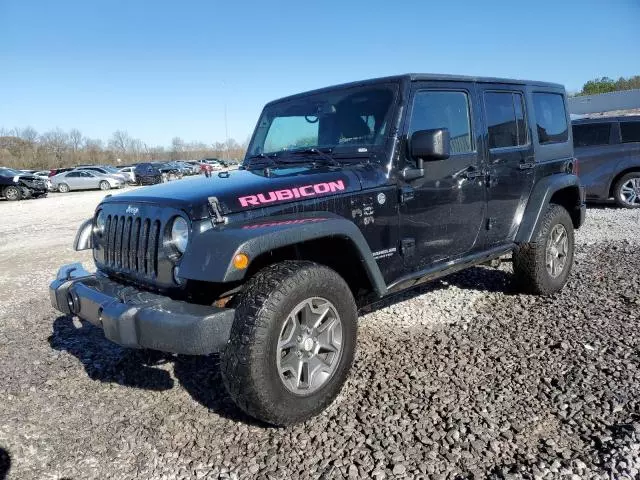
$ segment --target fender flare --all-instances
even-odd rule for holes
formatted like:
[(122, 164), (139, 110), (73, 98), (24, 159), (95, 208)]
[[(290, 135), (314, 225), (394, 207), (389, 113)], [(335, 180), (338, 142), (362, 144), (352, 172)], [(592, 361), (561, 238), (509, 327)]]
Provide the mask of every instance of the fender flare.
[(608, 183), (608, 187), (606, 191), (607, 196), (611, 192), (614, 187), (615, 181), (622, 176), (621, 174), (626, 171), (632, 171), (640, 169), (640, 157), (627, 157), (622, 160), (616, 165), (615, 169), (615, 173), (611, 175), (611, 179)]
[(382, 274), (360, 229), (351, 221), (330, 212), (312, 212), (304, 214), (272, 216), (216, 227), (195, 235), (180, 263), (180, 277), (188, 279), (223, 283), (243, 280), (247, 271), (234, 268), (233, 259), (237, 253), (245, 253), (251, 261), (264, 253), (280, 248), (322, 238), (340, 237), (349, 240), (355, 248), (374, 290), (381, 297), (388, 291)]
[(550, 200), (555, 193), (566, 188), (576, 189), (579, 202), (576, 206), (578, 209), (584, 202), (584, 189), (581, 185), (578, 176), (571, 174), (563, 174), (561, 175), (552, 175), (544, 178), (537, 182), (531, 193), (515, 238), (515, 243), (524, 243), (531, 242), (542, 218), (549, 205)]

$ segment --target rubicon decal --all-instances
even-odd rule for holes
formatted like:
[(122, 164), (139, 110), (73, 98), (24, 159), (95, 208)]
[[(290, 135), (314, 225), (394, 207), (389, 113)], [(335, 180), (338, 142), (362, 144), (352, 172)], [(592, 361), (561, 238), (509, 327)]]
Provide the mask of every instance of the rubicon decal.
[(257, 206), (274, 202), (301, 198), (312, 197), (336, 192), (345, 190), (345, 185), (342, 179), (336, 181), (324, 182), (297, 187), (261, 193), (239, 197), (238, 200), (242, 207)]

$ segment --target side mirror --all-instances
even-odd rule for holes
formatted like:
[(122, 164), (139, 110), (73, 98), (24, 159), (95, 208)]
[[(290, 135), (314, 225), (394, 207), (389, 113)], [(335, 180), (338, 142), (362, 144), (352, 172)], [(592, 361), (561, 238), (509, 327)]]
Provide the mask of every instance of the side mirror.
[(417, 160), (420, 167), (420, 161), (434, 161), (446, 159), (450, 157), (450, 134), (447, 128), (423, 130), (416, 131), (412, 134), (409, 146), (411, 157)]

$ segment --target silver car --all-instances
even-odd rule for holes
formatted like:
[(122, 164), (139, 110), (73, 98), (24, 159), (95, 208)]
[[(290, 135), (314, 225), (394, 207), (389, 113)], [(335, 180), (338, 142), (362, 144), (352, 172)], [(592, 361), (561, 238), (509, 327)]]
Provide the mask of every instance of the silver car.
[(127, 182), (132, 184), (136, 183), (135, 171), (135, 167), (123, 167), (118, 170), (119, 174), (124, 175)]
[(76, 168), (76, 170), (81, 170), (90, 171), (94, 173), (98, 173), (113, 176), (111, 177), (119, 178), (124, 182), (128, 181), (126, 175), (118, 171), (119, 170), (112, 166), (81, 166)]
[(61, 193), (65, 193), (71, 190), (84, 190), (93, 189), (108, 190), (112, 188), (123, 188), (125, 184), (121, 177), (117, 177), (92, 171), (82, 170), (73, 170), (71, 171), (62, 173), (51, 177), (53, 188)]

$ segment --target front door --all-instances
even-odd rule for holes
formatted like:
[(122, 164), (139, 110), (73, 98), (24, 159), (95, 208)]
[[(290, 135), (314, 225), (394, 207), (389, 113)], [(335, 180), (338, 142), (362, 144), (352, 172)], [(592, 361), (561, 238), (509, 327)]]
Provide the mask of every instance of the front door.
[[(486, 202), (482, 160), (478, 153), (478, 118), (474, 116), (475, 84), (458, 83), (453, 89), (451, 83), (425, 82), (415, 84), (405, 129), (407, 142), (415, 131), (443, 128), (448, 128), (450, 135), (450, 158), (443, 160), (424, 162), (424, 177), (402, 183), (401, 224), (401, 246), (407, 272), (420, 271), (435, 263), (459, 257), (473, 250), (484, 222)], [(407, 147), (404, 154), (404, 161), (407, 166), (415, 166), (415, 160), (411, 158)]]
[(488, 204), (486, 233), (483, 243), (486, 248), (510, 241), (514, 239), (533, 185), (535, 164), (533, 147), (529, 125), (534, 123), (527, 121), (527, 110), (525, 106), (525, 86), (481, 84), (480, 88), (484, 107), (484, 118), (488, 132), (486, 145), (487, 171), (487, 200)]

